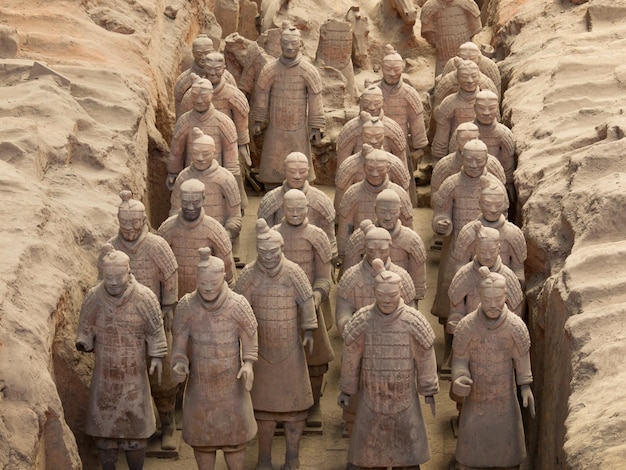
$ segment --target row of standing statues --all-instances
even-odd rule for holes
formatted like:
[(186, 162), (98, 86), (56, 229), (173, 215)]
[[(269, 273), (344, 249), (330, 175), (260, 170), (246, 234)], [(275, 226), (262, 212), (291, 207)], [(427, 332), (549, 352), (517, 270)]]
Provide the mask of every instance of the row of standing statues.
[[(316, 186), (310, 146), (321, 142), (325, 123), (320, 72), (301, 53), (301, 32), (289, 25), (280, 34), (281, 54), (258, 69), (252, 90), (241, 91), (208, 37), (200, 35), (191, 45), (195, 63), (177, 79), (174, 91), (177, 118), (167, 164), (167, 187), (172, 191), (170, 217), (154, 232), (149, 229), (145, 206), (128, 191), (120, 192), (119, 231), (102, 249), (98, 261), (99, 282), (87, 293), (80, 314), (76, 345), (79, 350), (96, 354), (85, 431), (95, 438), (103, 470), (115, 469), (119, 449), (124, 450), (130, 470), (143, 469), (147, 440), (157, 431), (153, 406), (159, 414), (162, 449), (174, 448), (176, 398), (184, 388), (182, 437), (193, 449), (199, 470), (213, 470), (220, 449), (230, 470), (243, 470), (247, 443), (258, 437), (257, 470), (272, 470), (272, 442), (278, 423), (284, 427), (286, 450), (282, 470), (299, 469), (299, 448), (304, 426), (321, 426), (320, 398), (326, 372), (335, 356), (327, 331), (335, 325), (344, 340), (338, 401), (350, 440), (347, 469), (380, 468), (416, 469), (431, 458), (419, 394), (434, 414), (440, 374), (451, 376), (450, 396), (459, 408), (456, 468), (518, 468), (526, 454), (517, 386), (523, 405), (534, 415), (529, 333), (523, 320), (525, 239), (513, 222), (515, 152), (512, 132), (499, 122), (500, 81), (497, 66), (470, 41), (476, 26), (449, 37), (441, 32), (472, 9), (464, 0), (428, 0), (421, 11), (439, 26), (421, 32), (438, 50), (437, 81), (433, 91), (434, 113), (429, 124), (418, 92), (402, 79), (403, 59), (391, 46), (386, 47), (380, 83), (367, 83), (360, 97), (360, 114), (346, 123), (338, 136), (334, 202)], [(417, 305), (426, 293), (426, 246), (413, 228), (416, 162), (428, 151), (436, 161), (430, 177), (433, 232), (441, 239), (441, 262), (432, 312), (444, 327), (445, 352), (438, 365), (434, 349), (435, 333)], [(247, 200), (243, 181), (251, 166), (249, 132), (265, 135), (257, 177), (268, 190), (260, 203), (255, 226), (257, 256), (238, 273), (235, 261)], [(457, 57), (447, 57), (442, 51), (454, 35)], [(335, 304), (329, 299), (335, 277), (339, 278)], [(453, 5), (446, 16), (441, 5)]]

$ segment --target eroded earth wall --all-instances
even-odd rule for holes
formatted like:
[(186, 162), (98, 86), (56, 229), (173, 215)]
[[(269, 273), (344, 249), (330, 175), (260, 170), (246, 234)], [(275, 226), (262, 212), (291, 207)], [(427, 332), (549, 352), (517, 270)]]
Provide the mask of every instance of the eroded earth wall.
[[(0, 271), (0, 469), (79, 469), (94, 456), (78, 454), (77, 441), (84, 439), (82, 428), (92, 356), (76, 353), (73, 346), (78, 313), (84, 293), (96, 280), (95, 262), (99, 246), (117, 231), (116, 216), (119, 190), (129, 188), (144, 201), (150, 178), (148, 167), (158, 168), (169, 138), (158, 131), (171, 129), (169, 111), (163, 107), (171, 101), (171, 88), (191, 39), (198, 31), (198, 19), (213, 8), (213, 1), (90, 0), (74, 1), (53, 0), (30, 2), (7, 0), (0, 4), (0, 256), (3, 265)], [(44, 63), (61, 76), (44, 73), (29, 79), (34, 60)]]
[(623, 169), (626, 152), (626, 2), (622, 0), (592, 0), (578, 5), (562, 0), (490, 0), (494, 35), (499, 54), (506, 56), (500, 66), (507, 89), (503, 102), (505, 122), (513, 129), (519, 154), (516, 182), (523, 207), (523, 227), (530, 253), (527, 262), (529, 311), (533, 343), (532, 356), (539, 413), (530, 433), (537, 469), (623, 468), (626, 461), (626, 415), (622, 409), (626, 399), (626, 371), (621, 364), (626, 354), (626, 218), (626, 176)]

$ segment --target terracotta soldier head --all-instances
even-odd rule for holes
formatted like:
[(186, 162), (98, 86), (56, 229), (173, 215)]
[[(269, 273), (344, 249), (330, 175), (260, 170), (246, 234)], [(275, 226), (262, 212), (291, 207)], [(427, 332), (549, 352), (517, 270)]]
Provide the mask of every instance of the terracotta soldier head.
[(264, 219), (258, 219), (256, 223), (256, 236), (257, 262), (263, 267), (268, 270), (272, 270), (278, 266), (282, 260), (283, 256), (282, 250), (284, 245), (284, 241), (280, 233), (270, 228)]
[(213, 86), (217, 86), (220, 82), (225, 70), (225, 59), (223, 54), (219, 52), (209, 52), (205, 57), (204, 69), (206, 73), (206, 78), (211, 82)]
[(480, 135), (477, 125), (472, 122), (465, 122), (458, 125), (456, 131), (456, 138), (457, 150), (462, 151), (466, 143), (471, 140), (475, 139), (479, 139)]
[(394, 191), (390, 189), (386, 189), (381, 191), (376, 198), (375, 209), (378, 225), (387, 230), (393, 230), (396, 226), (400, 216), (401, 210), (401, 201), (399, 195)]
[(197, 291), (201, 298), (208, 302), (215, 300), (220, 293), (225, 281), (225, 269), (224, 262), (218, 257), (211, 256), (211, 249), (208, 247), (203, 247), (198, 250), (200, 257), (200, 261), (197, 268), (197, 280), (198, 282)]
[(470, 93), (476, 92), (479, 82), (480, 76), (480, 70), (477, 64), (470, 60), (463, 60), (459, 58), (455, 58), (455, 63), (457, 67), (456, 75), (460, 90)]
[(191, 222), (196, 220), (201, 216), (205, 195), (205, 184), (196, 179), (189, 179), (182, 183), (181, 188), (181, 214), (184, 219)]
[(111, 244), (107, 243), (100, 249), (103, 254), (101, 259), (103, 274), (102, 281), (105, 289), (108, 294), (114, 297), (120, 297), (126, 290), (130, 281), (130, 258), (124, 252), (116, 250)]
[(361, 111), (360, 115), (360, 119), (362, 123), (361, 134), (363, 144), (368, 144), (376, 149), (381, 149), (383, 145), (385, 137), (385, 128), (382, 119), (377, 115), (373, 115), (365, 111)]
[(205, 34), (199, 34), (192, 43), (192, 53), (196, 66), (202, 68), (205, 63), (205, 59), (206, 55), (214, 49), (212, 40)]
[(476, 244), (476, 258), (479, 263), (487, 268), (491, 268), (495, 265), (500, 253), (500, 235), (499, 231), (493, 228), (483, 226), (479, 222), (474, 225)]
[(381, 227), (377, 227), (368, 219), (366, 219), (359, 224), (361, 229), (364, 233), (364, 245), (365, 259), (371, 264), (377, 257), (386, 263), (389, 258), (392, 241), (390, 233), (385, 229)]
[(131, 242), (137, 239), (143, 231), (145, 225), (147, 220), (144, 204), (139, 201), (132, 198), (132, 192), (127, 190), (122, 190), (119, 195), (122, 201), (118, 209), (119, 232), (124, 239)]
[(389, 315), (394, 312), (399, 306), (401, 299), (401, 278), (398, 274), (386, 270), (382, 259), (373, 259), (372, 266), (377, 274), (375, 278), (375, 286), (374, 290), (376, 306), (383, 314)]
[(191, 74), (193, 82), (191, 89), (191, 95), (193, 107), (194, 110), (199, 113), (203, 113), (210, 109), (212, 104), (213, 92), (213, 87), (211, 83), (208, 79), (201, 78), (195, 74)]
[(385, 54), (382, 65), (383, 81), (388, 85), (397, 85), (402, 78), (402, 73), (404, 69), (404, 61), (401, 55), (396, 51), (394, 47), (389, 44), (385, 45)]
[(474, 43), (470, 41), (462, 44), (459, 48), (459, 52), (458, 56), (464, 60), (470, 60), (478, 64), (481, 56), (481, 52), (478, 46)]
[(483, 175), (484, 170), (487, 163), (488, 153), (488, 149), (485, 143), (478, 139), (474, 139), (466, 143), (462, 152), (462, 171), (468, 176), (472, 178), (477, 178)]
[(298, 226), (304, 223), (308, 214), (308, 201), (305, 194), (301, 191), (297, 189), (291, 189), (286, 192), (283, 198), (282, 206), (285, 220), (289, 225)]
[(214, 160), (215, 154), (215, 143), (212, 137), (204, 134), (200, 128), (194, 127), (192, 131), (193, 139), (190, 150), (191, 154), (192, 165), (196, 170), (201, 171), (208, 169)]
[(499, 318), (502, 312), (506, 302), (506, 280), (500, 273), (490, 272), (486, 267), (481, 267), (480, 272), (483, 277), (480, 286), (480, 295), (481, 309), (485, 316), (491, 320), (495, 320)]
[(386, 152), (374, 148), (368, 144), (364, 144), (361, 151), (364, 158), (364, 170), (365, 178), (369, 184), (376, 187), (382, 184), (386, 181), (389, 169), (389, 160)]
[(498, 184), (488, 177), (481, 176), (481, 191), (479, 197), (479, 205), (484, 219), (489, 222), (497, 222), (503, 215), (503, 213), (509, 208), (509, 202), (505, 187), (502, 184)]
[(379, 86), (373, 85), (369, 85), (364, 89), (360, 98), (359, 106), (361, 111), (365, 111), (369, 113), (373, 116), (380, 116), (383, 108), (383, 96), (382, 91)]
[(288, 186), (293, 189), (302, 189), (308, 178), (309, 172), (309, 163), (306, 155), (300, 152), (290, 152), (285, 159), (284, 163), (285, 177)]
[(493, 92), (489, 90), (481, 90), (476, 94), (474, 108), (477, 121), (483, 125), (489, 125), (497, 121), (499, 110), (499, 100), (497, 95)]
[(287, 59), (292, 60), (297, 58), (300, 52), (300, 49), (302, 45), (302, 40), (300, 30), (294, 26), (289, 26), (284, 29), (282, 33), (280, 42), (282, 54), (281, 56)]

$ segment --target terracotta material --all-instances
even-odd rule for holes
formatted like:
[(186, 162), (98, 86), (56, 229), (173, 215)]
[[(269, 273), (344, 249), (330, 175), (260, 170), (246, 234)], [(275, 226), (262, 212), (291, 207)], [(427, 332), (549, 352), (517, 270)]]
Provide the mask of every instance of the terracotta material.
[(308, 159), (303, 153), (293, 152), (286, 157), (284, 165), (285, 180), (282, 185), (270, 191), (264, 196), (259, 205), (257, 216), (264, 219), (270, 227), (281, 222), (284, 215), (282, 205), (285, 193), (291, 189), (299, 189), (306, 195), (309, 206), (308, 218), (309, 223), (322, 229), (326, 234), (330, 243), (333, 257), (337, 256), (337, 245), (335, 233), (335, 210), (332, 202), (326, 194), (308, 183), (309, 167)]
[(376, 117), (384, 124), (384, 137), (382, 145), (372, 145), (377, 148), (381, 148), (393, 154), (406, 161), (406, 137), (402, 127), (392, 119), (385, 116), (383, 109), (383, 96), (381, 88), (372, 84), (364, 89), (359, 101), (360, 114), (346, 123), (337, 136), (336, 147), (337, 168), (350, 156), (359, 152), (363, 144), (363, 126), (370, 118), (362, 112), (368, 113), (372, 117)]
[(225, 47), (224, 54), (229, 68), (232, 66), (240, 71), (237, 78), (237, 85), (241, 91), (243, 91), (249, 99), (254, 91), (254, 84), (262, 68), (271, 58), (257, 42), (248, 40), (238, 33), (233, 33), (225, 38)]
[(380, 192), (386, 189), (391, 189), (398, 194), (402, 202), (400, 218), (403, 225), (412, 228), (413, 224), (413, 210), (409, 197), (404, 189), (391, 181), (388, 176), (389, 162), (386, 152), (373, 151), (365, 155), (364, 172), (366, 178), (362, 181), (354, 184), (348, 188), (341, 202), (338, 214), (337, 243), (339, 256), (343, 257), (345, 253), (345, 247), (350, 236), (364, 219), (374, 220), (375, 216), (374, 210), (376, 198)]
[(205, 196), (205, 186), (200, 180), (190, 179), (181, 184), (181, 200), (182, 206), (180, 211), (163, 222), (157, 231), (168, 243), (176, 256), (179, 267), (179, 274), (178, 279), (180, 296), (193, 291), (197, 285), (197, 268), (199, 260), (198, 248), (210, 247), (213, 254), (224, 262), (226, 271), (226, 280), (230, 286), (233, 286), (236, 279), (236, 275), (230, 236), (224, 227), (216, 220), (206, 214), (203, 207)]
[[(424, 244), (420, 236), (414, 231), (402, 225), (399, 219), (401, 207), (401, 201), (395, 192), (391, 190), (384, 190), (377, 196), (375, 208), (376, 218), (374, 224), (389, 231), (392, 242), (390, 256), (393, 263), (405, 269), (412, 278), (415, 289), (415, 304), (425, 296), (426, 286), (426, 252)], [(360, 262), (365, 252), (365, 232), (372, 222), (367, 219), (361, 223), (361, 227), (353, 233), (347, 244), (343, 267), (346, 270)]]
[(313, 289), (313, 294), (316, 310), (318, 327), (313, 333), (313, 352), (307, 355), (307, 362), (312, 389), (314, 403), (308, 414), (307, 421), (308, 426), (322, 426), (322, 417), (320, 403), (324, 374), (328, 369), (328, 365), (334, 358), (334, 353), (329, 339), (327, 329), (332, 325), (326, 325), (325, 317), (333, 319), (332, 310), (329, 297), (332, 281), (331, 270), (332, 251), (328, 238), (322, 229), (308, 223), (308, 201), (305, 194), (301, 190), (291, 189), (285, 193), (283, 200), (283, 207), (284, 219), (274, 229), (282, 235), (284, 242), (283, 253), (287, 259), (291, 260), (303, 269)]
[[(181, 102), (187, 91), (191, 88), (193, 81), (191, 75), (193, 73), (201, 77), (205, 78), (204, 66), (206, 54), (214, 50), (213, 40), (205, 34), (199, 34), (192, 43), (191, 51), (194, 60), (191, 67), (180, 74), (175, 81), (174, 90), (174, 99), (176, 115), (177, 119), (184, 113), (180, 111)], [(226, 71), (226, 80), (231, 84), (236, 85), (234, 78), (230, 72)]]
[(328, 19), (320, 25), (320, 33), (315, 62), (319, 66), (324, 66), (333, 67), (340, 71), (347, 82), (346, 90), (353, 98), (358, 95), (358, 91), (355, 85), (354, 71), (352, 62), (353, 38), (352, 28), (350, 22), (332, 19)]
[(436, 48), (437, 56), (435, 75), (440, 75), (447, 61), (458, 53), (459, 47), (464, 43), (471, 40), (472, 36), (478, 33), (482, 28), (479, 8), (473, 0), (428, 0), (422, 7), (420, 16), (421, 24), (421, 35), (431, 45)]
[(214, 157), (215, 144), (212, 138), (204, 133), (198, 128), (193, 128), (194, 139), (190, 148), (192, 161), (190, 166), (182, 170), (176, 179), (172, 192), (170, 203), (170, 216), (174, 215), (181, 209), (181, 186), (186, 180), (197, 179), (205, 185), (205, 194), (203, 207), (206, 214), (220, 223), (227, 231), (232, 240), (238, 237), (242, 227), (242, 222), (240, 198), (240, 194), (236, 179), (231, 172), (221, 167)]
[(455, 265), (449, 259), (450, 254), (454, 249), (459, 233), (463, 226), (472, 221), (481, 214), (478, 202), (481, 189), (480, 180), (483, 175), (496, 184), (500, 184), (495, 177), (486, 172), (487, 150), (486, 145), (478, 140), (471, 140), (464, 146), (462, 171), (447, 178), (431, 200), (431, 204), (434, 212), (432, 226), (435, 233), (444, 236), (444, 243), (440, 262), (436, 295), (431, 312), (443, 321), (448, 317), (449, 303), (447, 294), (450, 282), (455, 273)]
[(213, 86), (209, 80), (200, 78), (194, 75), (194, 82), (191, 88), (194, 109), (184, 114), (177, 120), (174, 130), (170, 152), (167, 163), (168, 174), (167, 185), (171, 190), (176, 177), (184, 167), (189, 166), (191, 162), (191, 157), (188, 151), (194, 139), (192, 130), (197, 127), (207, 135), (211, 136), (215, 143), (215, 158), (221, 166), (230, 171), (237, 178), (241, 178), (238, 156), (237, 137), (237, 131), (231, 119), (223, 113), (215, 109), (212, 102), (213, 96)]
[(377, 117), (372, 117), (366, 112), (361, 112), (361, 119), (363, 120), (362, 131), (362, 139), (363, 145), (359, 151), (342, 162), (338, 168), (335, 175), (335, 192), (334, 203), (335, 209), (339, 209), (341, 201), (346, 190), (353, 184), (365, 179), (364, 167), (365, 157), (364, 155), (372, 151), (383, 152), (387, 155), (389, 163), (389, 177), (391, 181), (408, 191), (410, 184), (410, 175), (408, 171), (405, 156), (398, 157), (381, 149), (385, 134), (385, 128), (383, 122)]
[(247, 300), (230, 289), (225, 281), (225, 268), (222, 260), (211, 256), (211, 248), (200, 248), (199, 253), (200, 261), (197, 267), (198, 288), (183, 296), (178, 303), (173, 333), (172, 374), (182, 384), (188, 377), (183, 408), (183, 440), (193, 447), (199, 470), (213, 470), (215, 466), (216, 450), (222, 450), (229, 470), (243, 470), (246, 444), (256, 435), (257, 427), (254, 417), (250, 393), (254, 380), (253, 365), (258, 357), (257, 321)]
[(460, 59), (455, 59), (457, 63), (457, 80), (459, 84), (459, 90), (455, 93), (444, 98), (439, 107), (434, 110), (434, 115), (436, 123), (436, 129), (432, 144), (432, 155), (436, 158), (441, 158), (448, 154), (449, 145), (453, 131), (463, 122), (473, 121), (475, 117), (474, 102), (476, 95), (480, 90), (478, 86), (480, 72), (478, 67), (473, 61), (463, 61)]
[[(302, 43), (300, 32), (296, 27), (289, 27), (282, 32), (281, 39), (282, 54), (279, 58), (267, 63), (262, 70), (257, 80), (254, 105), (252, 109), (252, 118), (255, 122), (254, 133), (259, 135), (262, 131), (262, 124), (266, 126), (258, 179), (265, 183), (280, 183), (283, 179), (282, 168), (285, 157), (291, 152), (299, 151), (305, 154), (311, 163), (310, 140), (315, 146), (321, 142), (321, 133), (325, 125), (322, 92), (323, 86), (320, 75), (316, 68), (304, 59), (300, 51)], [(310, 182), (316, 178), (312, 166), (309, 176)]]
[(456, 329), (453, 346), (454, 353), (452, 367), (453, 392), (465, 398), (460, 416), (458, 438), (455, 457), (458, 465), (463, 469), (484, 468), (518, 468), (526, 455), (523, 425), (515, 385), (519, 385), (523, 406), (529, 408), (531, 416), (535, 415), (534, 397), (530, 387), (532, 376), (529, 350), (530, 338), (526, 325), (518, 316), (510, 312), (505, 304), (506, 294), (506, 281), (501, 275), (489, 272), (488, 268), (482, 268), (485, 277), (480, 287), (480, 307), (460, 321)]
[[(312, 333), (318, 327), (312, 288), (304, 271), (297, 264), (285, 258), (282, 251), (284, 243), (281, 235), (268, 227), (264, 219), (259, 219), (256, 224), (257, 240), (257, 259), (244, 268), (237, 283), (236, 291), (242, 294), (250, 303), (258, 322), (259, 346), (259, 358), (255, 368), (255, 382), (252, 392), (252, 400), (258, 425), (259, 451), (257, 469), (272, 469), (271, 444), (277, 421), (284, 421), (286, 444), (285, 469), (295, 469), (299, 468), (299, 444), (308, 410), (314, 404), (308, 374), (304, 346), (312, 351), (314, 344)], [(304, 339), (300, 338), (304, 331)]]
[[(446, 97), (459, 91), (459, 84), (457, 78), (457, 72), (455, 68), (449, 72), (441, 75), (436, 83), (432, 95), (432, 108), (435, 109), (439, 106), (445, 97)], [(498, 90), (492, 79), (480, 71), (479, 70), (478, 87), (482, 90), (489, 90), (497, 94)], [(456, 64), (454, 58), (450, 60)]]
[(412, 28), (417, 19), (417, 9), (413, 0), (380, 0), (380, 7), (383, 15), (390, 18), (399, 18), (405, 26)]
[[(423, 113), (423, 106), (418, 92), (411, 86), (402, 81), (402, 72), (404, 68), (404, 60), (390, 44), (385, 47), (386, 54), (383, 58), (382, 70), (383, 78), (379, 86), (383, 93), (383, 106), (385, 115), (397, 122), (403, 130), (408, 143), (407, 153), (407, 161), (409, 173), (413, 176), (416, 164), (420, 159), (424, 149), (428, 144)], [(411, 178), (412, 184), (410, 188), (411, 200), (416, 206), (415, 180)]]
[(352, 44), (352, 59), (354, 66), (364, 69), (370, 66), (368, 50), (368, 37), (370, 30), (368, 17), (363, 12), (358, 5), (352, 5), (345, 16), (345, 20), (349, 22), (351, 25), (353, 39)]
[[(431, 197), (436, 193), (447, 177), (459, 172), (462, 166), (462, 150), (467, 142), (474, 139), (479, 139), (479, 131), (477, 126), (472, 122), (464, 122), (459, 125), (455, 131), (454, 136), (456, 150), (442, 158), (437, 162), (433, 170), (431, 178)], [(506, 180), (506, 176), (501, 164), (493, 155), (488, 155), (486, 166), (487, 172), (493, 175), (504, 184)]]
[(162, 360), (167, 354), (167, 344), (159, 302), (155, 294), (147, 287), (139, 283), (131, 273), (129, 256), (107, 243), (103, 248), (101, 262), (103, 279), (88, 291), (81, 308), (76, 339), (76, 350), (95, 353), (95, 365), (91, 382), (85, 428), (85, 433), (95, 437), (103, 468), (114, 469), (119, 447), (125, 451), (130, 467), (136, 469), (142, 469), (147, 440), (156, 430), (148, 377), (148, 358), (150, 358), (149, 374), (156, 373), (159, 383), (162, 371)]
[[(119, 233), (108, 241), (115, 249), (124, 252), (130, 259), (130, 268), (137, 282), (149, 288), (156, 296), (160, 304), (165, 326), (168, 350), (171, 350), (171, 331), (175, 305), (178, 298), (178, 266), (174, 253), (163, 238), (150, 232), (148, 227), (145, 206), (140, 201), (133, 199), (131, 191), (120, 191), (122, 201), (118, 210)], [(151, 392), (160, 416), (163, 448), (170, 450), (174, 448), (173, 434), (175, 430), (174, 413), (178, 384), (169, 373), (170, 354), (163, 358), (164, 373), (161, 382), (157, 383), (156, 377), (150, 377)], [(103, 278), (104, 272), (103, 265), (105, 253), (101, 253), (99, 260), (99, 279)]]
[(476, 245), (476, 253), (472, 261), (460, 267), (453, 278), (448, 291), (450, 302), (450, 312), (446, 326), (447, 333), (454, 334), (459, 321), (468, 314), (478, 308), (480, 300), (480, 284), (483, 278), (480, 273), (480, 267), (486, 267), (492, 272), (497, 272), (505, 278), (506, 284), (506, 302), (509, 310), (520, 316), (522, 315), (523, 301), (523, 294), (518, 280), (513, 271), (502, 263), (500, 256), (500, 235), (497, 229), (482, 226), (479, 222), (466, 225), (472, 227), (475, 233)]
[(339, 401), (341, 405), (348, 405), (352, 395), (360, 390), (362, 398), (359, 403), (348, 453), (348, 463), (360, 467), (413, 468), (430, 460), (430, 453), (425, 425), (417, 393), (423, 395), (435, 414), (434, 396), (439, 390), (434, 344), (435, 335), (428, 322), (419, 311), (404, 304), (401, 294), (401, 277), (390, 271), (385, 270), (383, 262), (378, 258), (372, 262), (376, 274), (375, 282), (375, 303), (364, 308), (350, 320), (345, 329), (345, 347), (342, 363)]
[(477, 224), (495, 229), (500, 233), (500, 255), (502, 262), (514, 272), (520, 284), (524, 289), (525, 283), (524, 263), (527, 256), (527, 250), (525, 238), (521, 229), (507, 220), (503, 214), (507, 211), (509, 204), (505, 189), (500, 185), (494, 184), (488, 179), (481, 180), (481, 190), (479, 198), (479, 205), (482, 213), (476, 220), (465, 225), (461, 230), (458, 236), (454, 251), (450, 255), (457, 264), (462, 264), (471, 260), (475, 253), (477, 240), (476, 235)]
[[(477, 64), (481, 72), (482, 73), (491, 79), (496, 87), (496, 92), (498, 96), (501, 96), (501, 75), (497, 64), (490, 58), (484, 55), (478, 45), (473, 42), (465, 42), (459, 48), (458, 57), (464, 60), (471, 60)], [(456, 69), (456, 65), (454, 58), (450, 58), (446, 64), (441, 74), (444, 75)]]

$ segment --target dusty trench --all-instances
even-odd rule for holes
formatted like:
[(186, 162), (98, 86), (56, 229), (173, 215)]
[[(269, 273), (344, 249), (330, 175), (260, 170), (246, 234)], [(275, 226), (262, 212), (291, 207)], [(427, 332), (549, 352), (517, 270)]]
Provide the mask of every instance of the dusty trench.
[[(82, 430), (91, 363), (72, 349), (77, 315), (85, 290), (95, 282), (94, 260), (99, 245), (115, 232), (116, 192), (128, 186), (148, 203), (151, 225), (156, 227), (166, 216), (168, 195), (163, 189), (165, 153), (172, 129), (170, 89), (187, 45), (204, 22), (214, 1), (181, 2), (178, 19), (174, 25), (161, 18), (165, 2), (131, 2), (130, 6), (111, 1), (107, 4), (131, 14), (145, 34), (140, 47), (147, 48), (150, 63), (133, 68), (131, 76), (101, 71), (106, 60), (92, 52), (86, 56), (98, 63), (97, 74), (69, 60), (59, 60), (58, 70), (74, 80), (69, 94), (100, 119), (130, 115), (130, 132), (117, 131), (101, 136), (102, 128), (88, 120), (76, 120), (68, 129), (67, 143), (47, 141), (47, 148), (21, 137), (17, 139), (39, 179), (35, 187), (37, 201), (25, 206), (36, 214), (33, 226), (24, 229), (47, 241), (25, 247), (10, 276), (3, 276), (5, 304), (0, 321), (0, 380), (0, 464), (9, 469), (97, 468), (95, 450)], [(615, 316), (623, 311), (621, 298), (612, 298), (622, 287), (616, 264), (625, 255), (617, 237), (608, 237), (593, 229), (600, 220), (582, 221), (574, 205), (594, 214), (611, 215), (580, 187), (618, 171), (624, 134), (618, 105), (594, 111), (594, 104), (586, 106), (584, 130), (576, 137), (559, 135), (561, 121), (538, 122), (541, 115), (562, 90), (558, 86), (560, 75), (576, 67), (575, 54), (592, 54), (583, 41), (596, 41), (621, 47), (609, 11), (625, 12), (624, 2), (589, 2), (589, 6), (536, 0), (492, 0), (484, 6), (485, 32), (480, 36), (497, 47), (506, 88), (502, 115), (516, 135), (521, 166), (516, 176), (523, 225), (529, 247), (527, 288), (538, 417), (528, 421), (529, 467), (540, 468), (620, 468), (620, 440), (625, 428), (623, 416), (616, 410), (611, 421), (604, 420), (612, 402), (622, 402), (625, 393), (618, 379), (599, 389), (593, 377), (610, 380), (611, 374), (600, 363), (620, 351), (619, 346), (592, 360), (597, 347), (624, 340), (623, 328), (615, 331), (613, 320), (602, 315), (598, 296), (617, 305)], [(71, 15), (82, 13), (60, 1), (33, 14), (29, 25), (16, 12), (18, 1), (7, 9), (7, 22), (16, 28), (21, 48), (14, 61), (2, 61), (11, 78), (25, 74), (31, 59), (48, 59), (86, 51), (70, 41), (45, 49), (45, 37), (38, 36), (36, 22), (58, 17), (55, 6)], [(348, 442), (338, 436), (338, 413), (334, 406), (336, 391), (329, 385), (324, 397), (327, 420), (324, 437), (307, 436), (303, 444), (303, 469), (342, 469)], [(447, 397), (448, 384), (442, 383), (437, 419), (428, 420), (433, 458), (424, 468), (445, 469), (455, 448), (448, 421), (455, 411)], [(8, 154), (4, 143), (2, 184), (12, 183), (8, 196), (19, 197), (32, 189)], [(539, 31), (556, 31), (549, 36), (562, 41), (573, 60), (564, 70), (535, 65), (560, 53), (549, 38), (539, 44)], [(193, 468), (190, 448), (185, 448), (180, 461), (148, 461), (146, 468)], [(128, 93), (119, 98), (127, 107), (107, 112), (106, 95), (97, 93), (108, 86)], [(416, 209), (417, 230), (428, 245), (430, 220), (428, 209)], [(434, 291), (437, 259), (429, 254), (429, 296), (419, 308), (427, 314)], [(582, 256), (605, 289), (594, 288), (579, 275)], [(624, 182), (617, 176), (618, 189), (608, 194), (611, 207), (621, 207)], [(616, 57), (605, 58), (601, 66), (614, 72), (620, 84), (626, 74), (615, 67)], [(609, 243), (614, 251), (594, 251), (588, 239)], [(53, 80), (45, 91), (58, 94), (60, 103), (68, 98)], [(26, 327), (18, 318), (28, 312), (39, 312)], [(97, 9), (107, 2), (83, 1), (81, 7)], [(7, 238), (13, 243), (18, 229), (7, 223)], [(588, 189), (606, 196), (606, 181)], [(15, 78), (3, 81), (3, 86), (21, 86)], [(622, 228), (618, 220), (608, 228), (617, 234)], [(599, 394), (598, 400), (585, 395), (585, 387)], [(24, 374), (24, 365), (44, 371)], [(254, 444), (248, 454), (248, 466), (254, 462)], [(42, 290), (40, 296), (28, 296), (27, 289)], [(76, 190), (83, 191), (84, 201), (76, 201)], [(329, 374), (337, 382), (337, 364)], [(241, 247), (251, 251), (250, 238)], [(581, 93), (578, 87), (564, 92)], [(544, 161), (534, 158), (543, 151)], [(2, 118), (20, 114), (8, 112)], [(280, 462), (280, 446), (275, 459)]]

